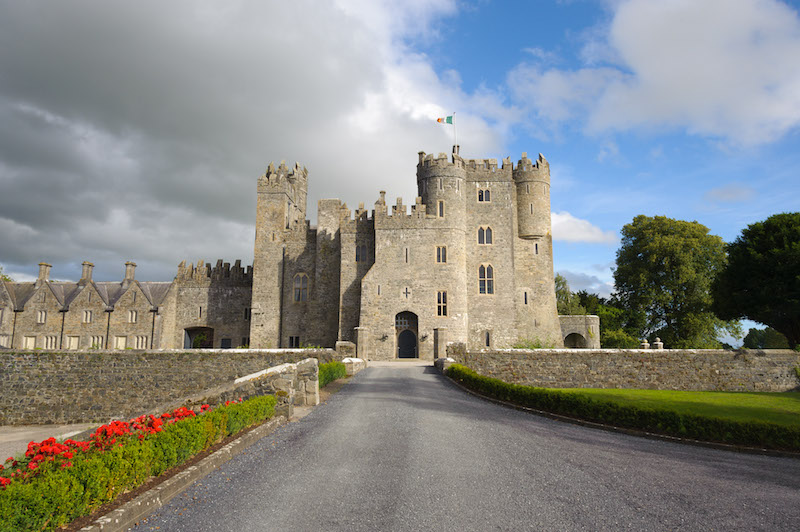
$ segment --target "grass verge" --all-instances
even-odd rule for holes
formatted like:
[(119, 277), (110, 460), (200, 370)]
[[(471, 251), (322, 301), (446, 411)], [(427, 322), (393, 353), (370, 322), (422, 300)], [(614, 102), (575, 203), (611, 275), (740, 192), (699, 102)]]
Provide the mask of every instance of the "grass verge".
[[(678, 399), (679, 392), (670, 392), (660, 400), (657, 394), (642, 394), (648, 401), (637, 401), (635, 392), (649, 392), (641, 390), (627, 390), (549, 389), (518, 385), (480, 375), (465, 366), (454, 364), (447, 369), (446, 374), (466, 387), (484, 395), (530, 408), (600, 423), (667, 435), (718, 443), (796, 452), (800, 451), (800, 426), (797, 422), (785, 424), (788, 418), (784, 409), (798, 400), (798, 394), (789, 394), (787, 399), (775, 402), (780, 394), (743, 394), (760, 398), (750, 398), (750, 402), (737, 409), (732, 398), (716, 397), (716, 402), (728, 405), (723, 409), (714, 407), (713, 402), (701, 410), (695, 410), (691, 401)], [(764, 410), (772, 410), (770, 419), (781, 418), (784, 423), (765, 420)], [(769, 407), (770, 402), (781, 407)], [(612, 392), (622, 392), (615, 397)], [(728, 396), (741, 394), (721, 394)]]

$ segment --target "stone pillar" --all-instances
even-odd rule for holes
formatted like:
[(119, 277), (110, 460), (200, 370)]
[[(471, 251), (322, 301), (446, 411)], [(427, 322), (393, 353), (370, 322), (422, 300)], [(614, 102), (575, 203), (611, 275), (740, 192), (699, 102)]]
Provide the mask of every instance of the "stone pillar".
[(92, 275), (94, 264), (85, 260), (82, 264), (82, 271), (81, 278), (78, 284), (83, 285), (90, 283), (92, 280)]
[(368, 333), (368, 328), (364, 327), (356, 327), (357, 345), (357, 357), (364, 360), (368, 360), (367, 351), (368, 346), (367, 345), (368, 341), (367, 337)]
[[(125, 276), (122, 285), (125, 288), (129, 286), (132, 282), (134, 280), (135, 274), (136, 263), (129, 261), (125, 262)], [(198, 263), (199, 268), (200, 263)]]
[(656, 350), (662, 350), (664, 349), (664, 345), (660, 338), (658, 337), (657, 337), (652, 345), (652, 348)]
[(640, 345), (640, 349), (649, 349), (650, 347), (650, 345), (647, 339), (643, 339)]
[(49, 281), (49, 275), (52, 265), (44, 262), (40, 262), (39, 265), (39, 272), (38, 277), (36, 283), (37, 286), (41, 285), (44, 282)]
[(440, 327), (438, 328), (434, 328), (434, 360), (440, 358), (446, 357), (447, 329), (446, 327)]

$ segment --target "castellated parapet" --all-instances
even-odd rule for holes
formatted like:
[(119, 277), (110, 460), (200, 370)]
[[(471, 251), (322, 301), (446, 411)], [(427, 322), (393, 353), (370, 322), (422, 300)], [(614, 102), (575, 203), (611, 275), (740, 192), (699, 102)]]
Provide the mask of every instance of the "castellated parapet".
[(309, 171), (300, 164), (272, 163), (258, 179), (254, 256), (253, 266), (243, 267), (241, 262), (180, 262), (174, 282), (144, 283), (135, 280), (135, 263), (127, 262), (122, 282), (100, 283), (92, 281), (92, 263), (84, 262), (79, 283), (61, 283), (50, 281), (50, 265), (42, 262), (36, 283), (0, 283), (0, 346), (58, 349), (109, 348), (253, 347), (260, 348), (332, 347), (338, 342), (356, 342), (359, 357), (373, 360), (412, 357), (431, 359), (443, 355), (448, 343), (463, 342), (470, 351), (510, 347), (522, 339), (557, 347), (564, 345), (555, 303), (550, 213), (549, 166), (543, 155), (532, 161), (524, 153), (515, 168), (510, 159), (463, 159), (456, 145), (450, 155), (420, 152), (416, 172), (418, 193), (412, 202), (388, 201), (382, 191), (370, 211), (361, 203), (353, 210), (336, 198), (318, 201), (318, 225), (312, 228), (306, 216)]

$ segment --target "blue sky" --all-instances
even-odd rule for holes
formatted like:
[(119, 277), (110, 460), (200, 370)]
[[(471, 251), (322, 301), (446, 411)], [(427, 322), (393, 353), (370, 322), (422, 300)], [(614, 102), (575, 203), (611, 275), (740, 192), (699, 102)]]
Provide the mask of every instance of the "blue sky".
[(77, 279), (83, 259), (96, 263), (96, 279), (121, 279), (125, 260), (138, 262), (137, 277), (150, 280), (171, 280), (180, 261), (252, 260), (255, 181), (271, 161), (299, 161), (310, 170), (309, 217), (315, 221), (317, 199), (337, 197), (352, 207), (374, 204), (380, 189), (414, 203), (417, 151), (448, 152), (452, 141), (450, 130), (434, 120), (456, 110), (462, 156), (519, 159), (522, 152), (543, 153), (551, 165), (555, 269), (569, 279), (572, 287), (609, 295), (620, 228), (639, 213), (699, 221), (728, 242), (749, 224), (779, 212), (799, 210), (800, 22), (798, 3), (773, 0), (577, 0), (521, 2), (473, 0), (299, 0), (295, 2), (213, 1), (137, 2), (0, 2), (0, 261), (16, 279), (31, 279), (40, 260), (52, 262), (54, 278)]

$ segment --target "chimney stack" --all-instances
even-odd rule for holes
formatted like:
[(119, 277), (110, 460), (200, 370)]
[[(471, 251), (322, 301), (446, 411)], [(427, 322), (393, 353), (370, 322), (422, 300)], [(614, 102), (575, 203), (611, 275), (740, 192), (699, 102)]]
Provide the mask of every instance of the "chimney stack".
[(44, 262), (40, 262), (39, 265), (39, 271), (38, 278), (36, 282), (36, 286), (40, 286), (44, 282), (49, 281), (49, 276), (52, 265)]
[(93, 263), (86, 261), (82, 262), (82, 271), (81, 278), (78, 284), (81, 285), (86, 285), (92, 281), (92, 273), (94, 265)]
[(125, 263), (125, 276), (123, 281), (122, 286), (125, 287), (129, 286), (134, 279), (135, 273), (136, 263), (129, 261)]

